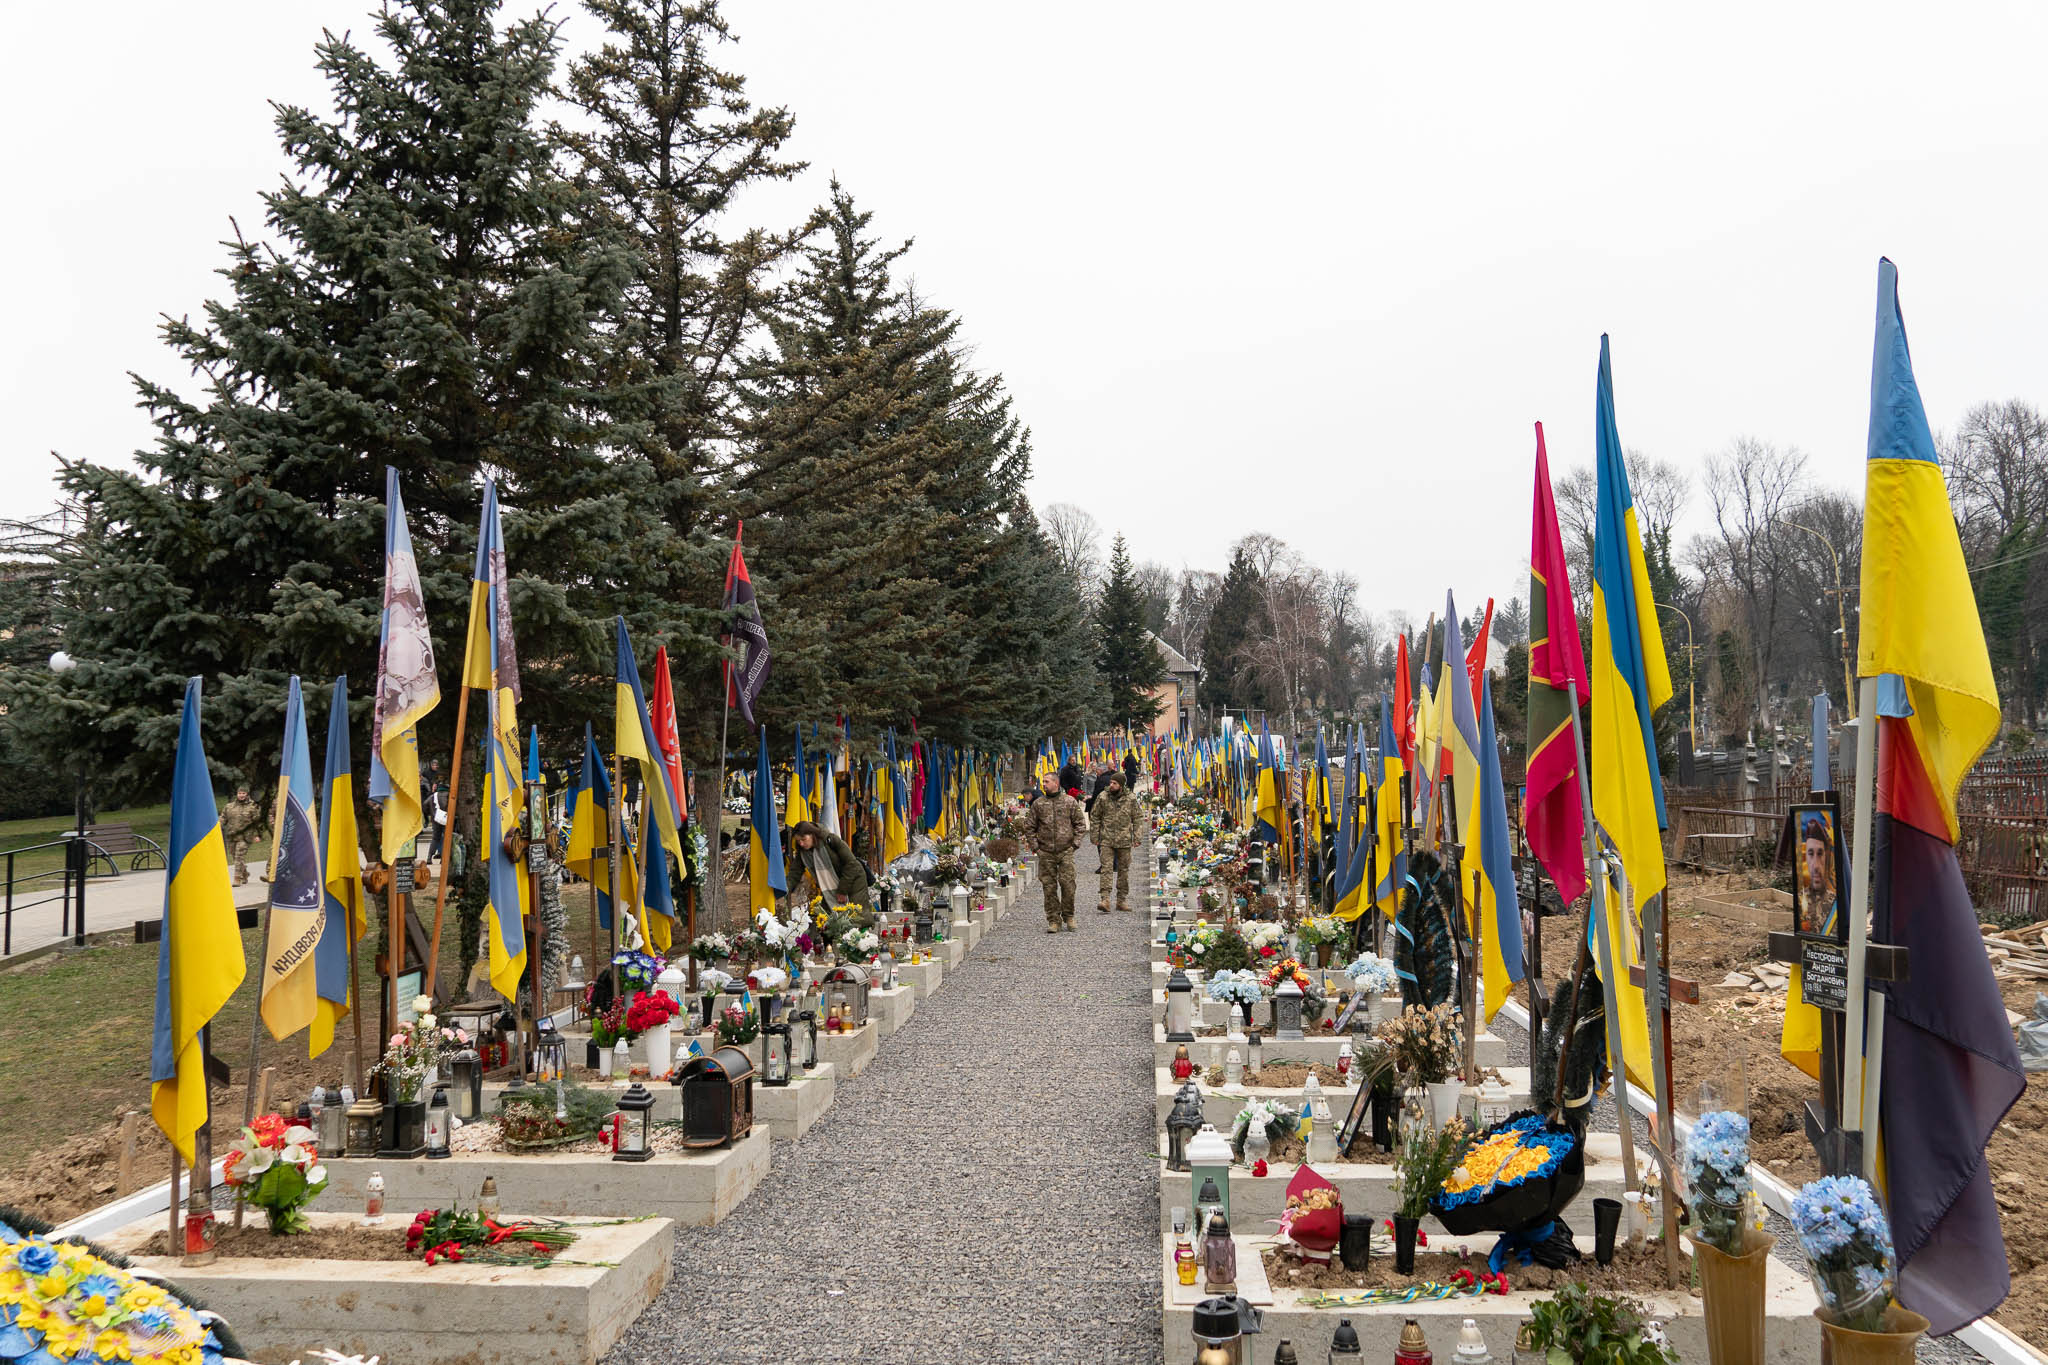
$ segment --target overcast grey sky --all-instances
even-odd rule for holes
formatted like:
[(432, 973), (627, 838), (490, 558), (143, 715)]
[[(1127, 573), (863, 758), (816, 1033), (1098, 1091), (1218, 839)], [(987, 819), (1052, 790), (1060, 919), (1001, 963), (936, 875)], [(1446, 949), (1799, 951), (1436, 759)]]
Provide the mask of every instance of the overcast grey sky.
[[(727, 0), (739, 44), (726, 52), (759, 102), (788, 104), (809, 175), (743, 206), (750, 221), (792, 222), (837, 172), (891, 239), (910, 235), (919, 290), (963, 317), (980, 366), (1003, 373), (1036, 437), (1035, 501), (1084, 504), (1141, 557), (1219, 568), (1235, 536), (1264, 529), (1362, 580), (1367, 609), (1429, 612), (1451, 585), (1463, 604), (1525, 592), (1532, 420), (1543, 419), (1557, 470), (1589, 461), (1597, 337), (1611, 332), (1623, 443), (1689, 465), (1744, 433), (1804, 448), (1825, 482), (1860, 487), (1877, 256), (1896, 260), (1922, 390), (1937, 427), (1982, 399), (2048, 400), (2048, 294), (2040, 248), (2048, 218), (2048, 108), (2037, 66), (2048, 45), (2048, 7), (2030, 4), (1414, 5), (1009, 4), (852, 0)], [(366, 0), (119, 0), (96, 8), (38, 5), (11, 15), (0, 249), (11, 268), (0, 508), (19, 515), (50, 503), (51, 452), (116, 462), (150, 438), (124, 372), (183, 379), (154, 333), (158, 314), (194, 312), (215, 289), (230, 214), (259, 230), (257, 194), (282, 172), (266, 101), (320, 102), (310, 51), (322, 26), (368, 32)], [(596, 25), (564, 4), (572, 47)]]

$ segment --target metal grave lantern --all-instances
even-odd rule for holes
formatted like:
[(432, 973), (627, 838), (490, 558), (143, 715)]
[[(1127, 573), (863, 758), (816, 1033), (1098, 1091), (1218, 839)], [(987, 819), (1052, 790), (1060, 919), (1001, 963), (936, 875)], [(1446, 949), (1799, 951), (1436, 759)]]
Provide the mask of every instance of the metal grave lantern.
[(1272, 1001), (1272, 1019), (1276, 1039), (1284, 1041), (1303, 1040), (1303, 1018), (1304, 994), (1298, 983), (1290, 977), (1283, 980), (1275, 990)]
[(1357, 1365), (1362, 1359), (1362, 1346), (1357, 1332), (1349, 1318), (1343, 1318), (1335, 1330), (1328, 1356), (1329, 1365)]
[(828, 1011), (836, 1007), (840, 1008), (849, 1029), (857, 1029), (868, 1023), (870, 982), (868, 971), (864, 966), (849, 963), (836, 966), (827, 973), (824, 982), (822, 1001)]
[(652, 1157), (652, 1111), (655, 1103), (653, 1094), (636, 1080), (617, 1101), (619, 1115), (613, 1157), (614, 1161), (643, 1162)]
[(934, 943), (934, 932), (935, 918), (931, 906), (921, 901), (916, 906), (913, 922), (913, 930), (916, 942), (926, 944)]
[(1258, 1311), (1233, 1294), (1205, 1298), (1194, 1306), (1191, 1323), (1197, 1353), (1194, 1358), (1198, 1365), (1243, 1365), (1247, 1360), (1243, 1318), (1247, 1311), (1255, 1315)]
[(347, 1152), (347, 1125), (346, 1112), (339, 1089), (327, 1086), (321, 1093), (322, 1105), (319, 1116), (317, 1139), (319, 1155), (323, 1157), (340, 1157)]
[(431, 1100), (427, 1107), (424, 1131), (425, 1157), (444, 1159), (450, 1156), (450, 1110), (446, 1085), (436, 1085)]
[(1230, 1140), (1212, 1125), (1204, 1123), (1187, 1146), (1187, 1157), (1190, 1167), (1191, 1188), (1199, 1193), (1212, 1181), (1218, 1193), (1221, 1210), (1227, 1216), (1230, 1212), (1230, 1174), (1233, 1152)]
[(1186, 1173), (1190, 1168), (1187, 1152), (1188, 1145), (1204, 1122), (1204, 1111), (1198, 1086), (1191, 1080), (1182, 1085), (1166, 1121), (1168, 1145), (1166, 1170)]
[(966, 920), (970, 916), (972, 905), (971, 893), (967, 885), (956, 883), (951, 889), (949, 898), (951, 918), (956, 921)]
[(773, 1087), (786, 1087), (791, 1081), (792, 1029), (788, 1022), (776, 1022), (765, 1026), (761, 1031), (762, 1047), (762, 1065), (760, 1075), (762, 1084)]
[(754, 1119), (753, 1093), (754, 1065), (746, 1052), (734, 1046), (719, 1046), (708, 1056), (693, 1058), (678, 1070), (675, 1083), (680, 1087), (684, 1146), (694, 1148), (722, 1147), (745, 1137), (751, 1130)]
[(449, 1062), (452, 1085), (451, 1103), (455, 1117), (465, 1123), (475, 1121), (482, 1113), (482, 1086), (483, 1068), (480, 1054), (473, 1048), (465, 1048), (452, 1055)]
[(805, 1010), (798, 1014), (792, 1027), (793, 1047), (793, 1061), (805, 1071), (813, 1070), (818, 1064), (818, 1016), (815, 1010)]
[(383, 1124), (383, 1105), (376, 1100), (364, 1097), (349, 1105), (346, 1112), (347, 1130), (347, 1155), (353, 1158), (373, 1158), (379, 1150)]
[[(1166, 1040), (1170, 1042), (1194, 1042), (1193, 1023), (1195, 1006), (1192, 982), (1183, 969), (1175, 968), (1169, 978), (1166, 988)], [(1169, 930), (1169, 943), (1173, 937)]]

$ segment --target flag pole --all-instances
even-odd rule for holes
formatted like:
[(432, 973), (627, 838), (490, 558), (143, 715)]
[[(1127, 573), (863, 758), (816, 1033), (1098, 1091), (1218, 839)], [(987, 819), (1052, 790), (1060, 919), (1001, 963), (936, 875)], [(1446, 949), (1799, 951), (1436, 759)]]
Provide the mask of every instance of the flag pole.
[[(469, 675), (469, 650), (466, 644), (463, 672), (456, 719), (446, 818), (442, 838), (441, 875), (437, 880), (429, 955), (424, 979), (425, 993), (431, 996), (438, 993), (438, 955), (441, 939), (445, 901), (452, 862), (452, 846), (456, 828), (455, 813), (464, 758), (466, 719), (471, 690), (465, 681)], [(481, 855), (488, 861), (489, 851), (480, 849)]]
[(1875, 1185), (1876, 1141), (1867, 1136), (1873, 1111), (1877, 1108), (1879, 1077), (1866, 1077), (1866, 1053), (1881, 1048), (1882, 1006), (1880, 997), (1871, 1037), (1865, 1037), (1868, 996), (1865, 958), (1867, 949), (1873, 855), (1875, 782), (1877, 759), (1878, 677), (1860, 678), (1857, 695), (1857, 735), (1848, 934), (1848, 975), (1843, 1057), (1844, 1073), (1842, 1095), (1849, 1114), (1845, 1129), (1866, 1135), (1862, 1144), (1864, 1176)]
[(1593, 918), (1604, 1001), (1605, 1028), (1615, 1090), (1615, 1104), (1624, 1173), (1624, 1188), (1630, 1192), (1641, 1189), (1635, 1162), (1626, 1062), (1621, 1038), (1618, 1011), (1618, 984), (1614, 973), (1615, 949), (1608, 932), (1607, 898), (1611, 891), (1605, 853), (1598, 845), (1577, 686), (1575, 682), (1565, 688), (1570, 700), (1576, 769), (1579, 773), (1583, 824), (1582, 839), (1594, 893), (1588, 910)]
[(354, 1037), (354, 1091), (359, 1099), (366, 1096), (363, 1057), (362, 1009), (359, 994), (356, 943), (354, 922), (361, 910), (357, 902), (361, 883), (359, 876), (347, 882), (349, 899), (345, 909), (347, 920), (344, 930), (344, 937), (347, 943), (349, 968), (348, 997)]
[[(607, 868), (613, 912), (613, 919), (610, 931), (612, 957), (617, 955), (621, 917), (624, 912), (622, 889), (623, 831), (623, 776), (621, 760), (615, 750), (612, 766), (611, 798), (608, 803), (609, 847), (607, 859)], [(593, 906), (597, 898), (593, 884)]]

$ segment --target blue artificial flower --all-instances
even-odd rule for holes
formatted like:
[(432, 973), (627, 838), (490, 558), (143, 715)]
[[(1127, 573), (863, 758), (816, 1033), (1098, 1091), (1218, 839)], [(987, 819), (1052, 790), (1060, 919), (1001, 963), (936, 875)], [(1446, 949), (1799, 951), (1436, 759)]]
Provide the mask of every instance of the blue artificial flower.
[(176, 1318), (163, 1307), (152, 1307), (139, 1311), (132, 1320), (133, 1327), (146, 1336), (155, 1336), (167, 1334), (176, 1328)]
[(32, 1276), (46, 1275), (58, 1266), (58, 1254), (48, 1242), (33, 1239), (22, 1246), (16, 1254), (16, 1264), (24, 1272)]
[(74, 1290), (75, 1297), (82, 1300), (96, 1295), (110, 1305), (124, 1292), (121, 1282), (106, 1274), (94, 1274), (80, 1280)]

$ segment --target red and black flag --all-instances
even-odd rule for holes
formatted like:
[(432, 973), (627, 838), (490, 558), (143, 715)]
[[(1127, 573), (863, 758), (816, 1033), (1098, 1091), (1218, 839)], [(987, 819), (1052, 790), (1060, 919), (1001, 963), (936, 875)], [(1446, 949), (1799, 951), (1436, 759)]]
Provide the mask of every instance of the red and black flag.
[(1532, 524), (1527, 766), (1524, 824), (1529, 847), (1549, 874), (1567, 906), (1587, 889), (1579, 745), (1572, 731), (1572, 693), (1575, 689), (1582, 704), (1589, 699), (1588, 676), (1558, 523), (1541, 424), (1537, 422), (1535, 479)]
[(738, 646), (739, 660), (725, 660), (728, 703), (737, 705), (748, 728), (759, 728), (753, 709), (769, 674), (770, 647), (739, 542), (743, 526), (737, 527), (726, 578), (724, 604), (730, 623), (720, 642), (729, 647)]

